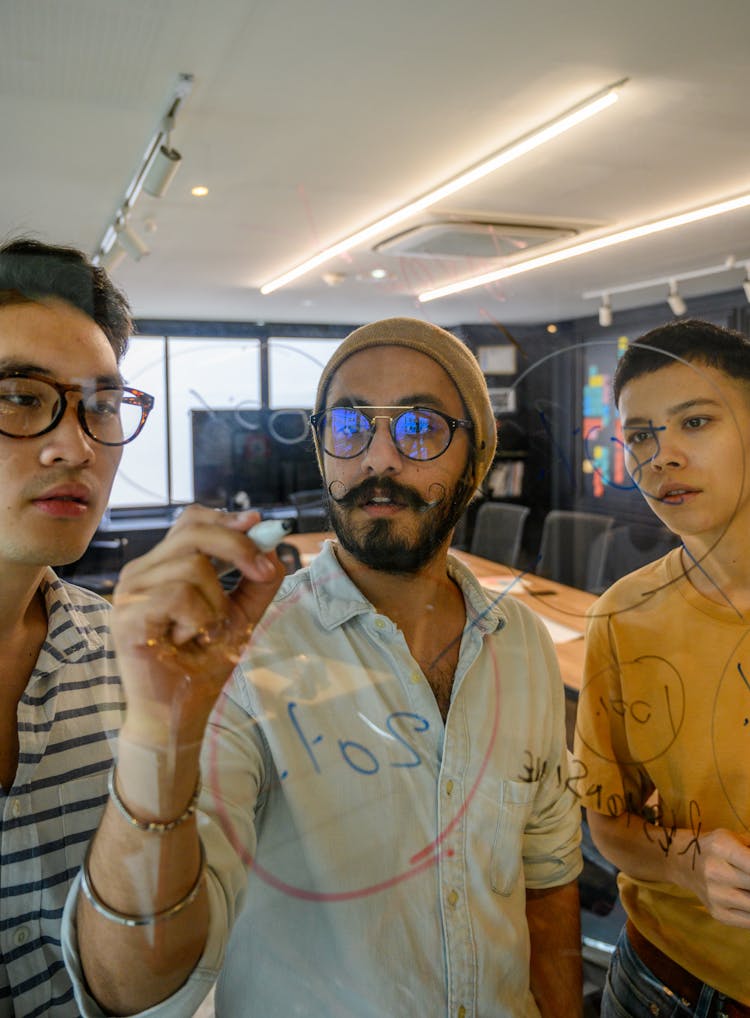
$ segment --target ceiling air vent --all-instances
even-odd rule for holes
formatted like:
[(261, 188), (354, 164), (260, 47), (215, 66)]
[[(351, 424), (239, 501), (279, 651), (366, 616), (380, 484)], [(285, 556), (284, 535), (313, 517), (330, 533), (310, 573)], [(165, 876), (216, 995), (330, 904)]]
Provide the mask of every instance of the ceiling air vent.
[(378, 253), (401, 257), (444, 258), (474, 258), (481, 259), (504, 258), (519, 254), (537, 246), (572, 237), (578, 232), (574, 229), (549, 226), (470, 221), (466, 222), (439, 222), (418, 226), (396, 235), (376, 245), (374, 249)]

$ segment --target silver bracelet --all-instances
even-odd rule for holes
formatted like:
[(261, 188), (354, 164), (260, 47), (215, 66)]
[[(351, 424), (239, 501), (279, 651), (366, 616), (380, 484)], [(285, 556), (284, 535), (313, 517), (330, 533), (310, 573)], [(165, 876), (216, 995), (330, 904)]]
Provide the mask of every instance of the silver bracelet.
[(200, 853), (200, 865), (198, 875), (193, 885), (186, 895), (176, 903), (163, 911), (147, 915), (129, 915), (112, 909), (103, 902), (94, 889), (91, 883), (89, 869), (89, 863), (93, 839), (87, 850), (81, 873), (81, 888), (84, 895), (95, 911), (108, 920), (127, 927), (139, 927), (149, 925), (171, 919), (189, 906), (198, 897), (206, 867), (205, 851), (202, 843), (199, 839)]
[(108, 776), (108, 789), (110, 797), (120, 814), (130, 825), (143, 832), (161, 835), (172, 831), (196, 813), (197, 805), (201, 790), (201, 778), (199, 773), (193, 795), (184, 812), (174, 820), (165, 823), (156, 821), (141, 821), (132, 815), (121, 799), (116, 789), (115, 774), (115, 764), (113, 763)]

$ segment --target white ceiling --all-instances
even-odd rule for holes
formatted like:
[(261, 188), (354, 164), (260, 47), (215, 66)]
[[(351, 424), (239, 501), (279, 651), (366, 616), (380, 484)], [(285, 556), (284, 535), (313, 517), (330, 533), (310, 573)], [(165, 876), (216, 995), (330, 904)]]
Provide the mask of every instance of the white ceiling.
[[(427, 304), (418, 304), (415, 294), (430, 286), (489, 267), (487, 263), (378, 255), (370, 249), (388, 233), (267, 297), (258, 293), (260, 284), (437, 185), (618, 79), (630, 78), (616, 106), (434, 208), (407, 226), (462, 215), (481, 219), (580, 224), (605, 233), (749, 191), (750, 2), (741, 0), (382, 0), (12, 0), (0, 0), (0, 238), (24, 233), (94, 252), (118, 207), (181, 72), (195, 75), (194, 89), (180, 111), (171, 143), (184, 155), (180, 171), (165, 198), (140, 197), (131, 220), (152, 250), (139, 264), (127, 259), (114, 273), (140, 316), (301, 322), (358, 322), (399, 313), (441, 322), (552, 322), (596, 311), (581, 293), (750, 258), (750, 208)], [(731, 289), (745, 277), (739, 268), (682, 286), (686, 294)], [(655, 302), (665, 287), (612, 296), (616, 309)], [(195, 183), (210, 187), (207, 199), (189, 196)], [(332, 288), (321, 277), (331, 271), (346, 277)], [(378, 283), (367, 276), (377, 266), (390, 274)]]

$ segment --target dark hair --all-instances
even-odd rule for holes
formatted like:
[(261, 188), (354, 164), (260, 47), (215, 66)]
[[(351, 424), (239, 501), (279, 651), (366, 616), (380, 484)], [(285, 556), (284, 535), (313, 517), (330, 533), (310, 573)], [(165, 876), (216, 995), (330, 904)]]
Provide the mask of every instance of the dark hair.
[(730, 377), (750, 382), (750, 340), (741, 333), (697, 319), (688, 319), (671, 322), (650, 331), (628, 346), (617, 365), (613, 381), (613, 393), (615, 404), (619, 403), (620, 396), (625, 385), (637, 377), (656, 371), (679, 361), (696, 362), (721, 371)]
[(119, 362), (126, 350), (133, 326), (129, 304), (124, 294), (114, 286), (104, 269), (93, 265), (81, 251), (71, 247), (53, 246), (28, 238), (18, 238), (0, 247), (0, 306), (52, 297), (63, 299), (89, 316), (104, 332)]

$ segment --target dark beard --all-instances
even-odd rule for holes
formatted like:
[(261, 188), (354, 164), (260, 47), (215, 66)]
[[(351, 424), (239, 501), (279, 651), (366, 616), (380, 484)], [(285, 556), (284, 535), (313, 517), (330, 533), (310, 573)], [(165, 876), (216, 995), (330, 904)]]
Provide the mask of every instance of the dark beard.
[[(414, 574), (430, 561), (448, 538), (466, 507), (469, 490), (464, 478), (460, 479), (451, 491), (446, 491), (437, 503), (424, 501), (414, 490), (387, 479), (370, 479), (338, 500), (328, 494), (328, 508), (333, 528), (341, 546), (363, 565), (384, 572)], [(367, 500), (366, 494), (375, 488), (405, 503), (415, 513), (416, 531), (412, 536), (396, 534), (393, 519), (379, 519), (355, 527), (351, 524), (348, 509)]]

